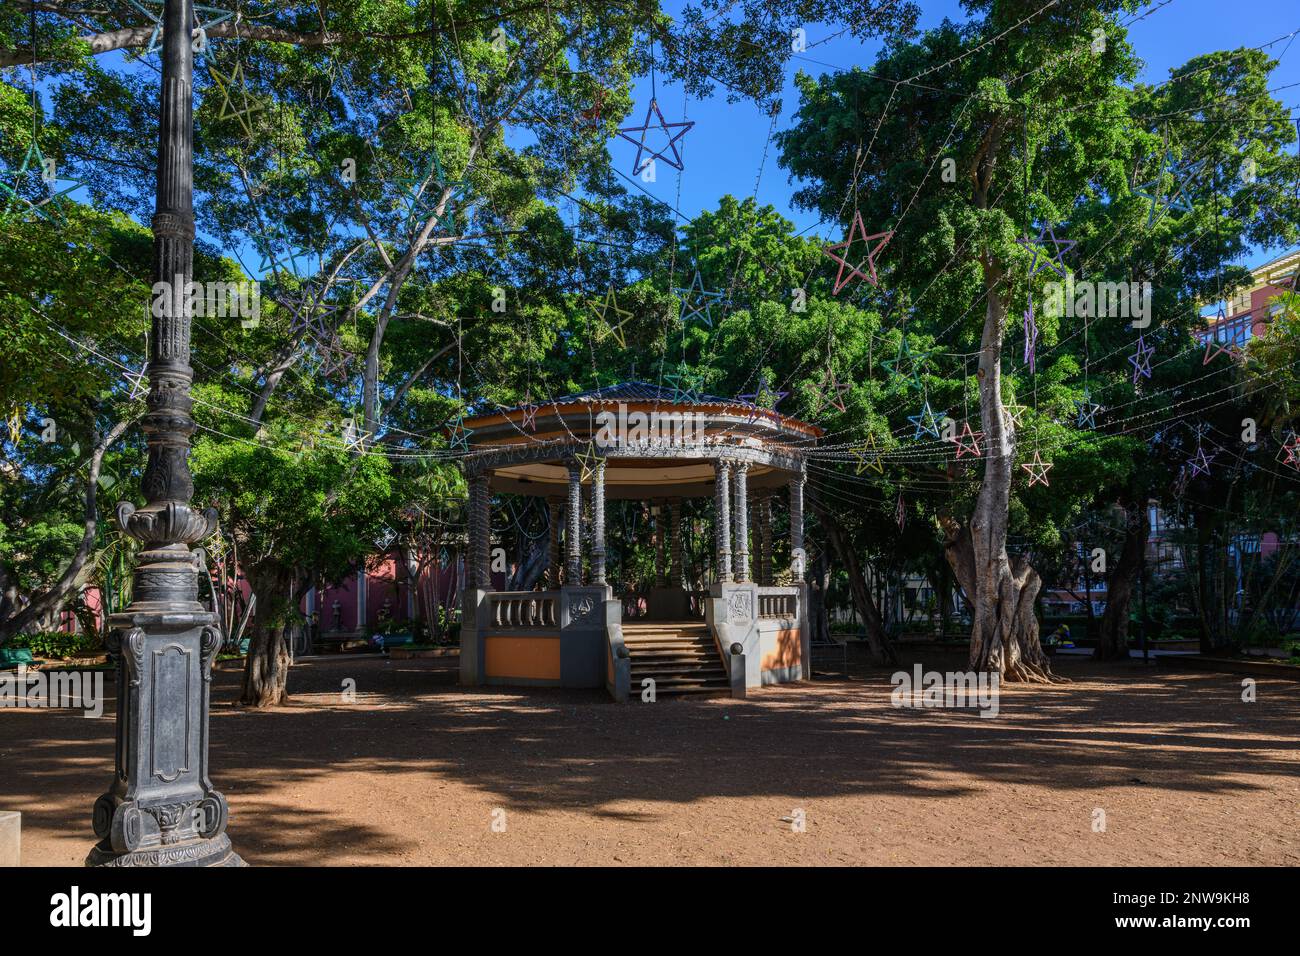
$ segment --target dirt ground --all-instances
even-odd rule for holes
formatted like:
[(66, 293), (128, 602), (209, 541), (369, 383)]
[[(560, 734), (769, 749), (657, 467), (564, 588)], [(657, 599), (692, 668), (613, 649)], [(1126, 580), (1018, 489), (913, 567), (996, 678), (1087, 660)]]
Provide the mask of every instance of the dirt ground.
[[(1241, 702), (1241, 678), (1062, 661), (1070, 685), (1003, 688), (1000, 717), (982, 720), (974, 711), (894, 709), (887, 672), (764, 690), (745, 701), (715, 698), (615, 705), (603, 692), (464, 690), (455, 685), (455, 661), (322, 658), (299, 663), (291, 677), (292, 705), (251, 713), (234, 706), (239, 675), (220, 672), (214, 681), (211, 774), (231, 804), (231, 836), (240, 855), (254, 865), (483, 864), (1082, 864), (1087, 865), (1300, 864), (1300, 684), (1260, 679), (1256, 703)], [(0, 809), (23, 811), (23, 864), (80, 864), (91, 844), (90, 807), (111, 778), (114, 724), (111, 705), (100, 720), (69, 711), (0, 710)], [(356, 703), (346, 703), (339, 692), (346, 679), (356, 680)]]

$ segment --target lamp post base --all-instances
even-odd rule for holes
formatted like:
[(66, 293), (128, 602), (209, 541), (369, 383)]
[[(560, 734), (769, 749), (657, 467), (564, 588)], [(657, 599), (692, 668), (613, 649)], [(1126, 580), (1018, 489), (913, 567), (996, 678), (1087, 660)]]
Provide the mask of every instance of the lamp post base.
[(172, 866), (197, 867), (239, 867), (247, 865), (236, 853), (227, 834), (223, 833), (214, 838), (197, 840), (171, 845), (121, 853), (114, 851), (107, 839), (96, 845), (86, 858), (85, 865), (89, 867), (149, 867)]

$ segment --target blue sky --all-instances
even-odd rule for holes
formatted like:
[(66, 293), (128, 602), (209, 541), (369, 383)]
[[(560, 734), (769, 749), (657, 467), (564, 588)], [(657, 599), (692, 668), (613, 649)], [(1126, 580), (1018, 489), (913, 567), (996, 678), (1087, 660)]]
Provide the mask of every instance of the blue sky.
[[(669, 123), (686, 118), (697, 123), (681, 141), (685, 171), (680, 173), (660, 163), (656, 183), (642, 184), (649, 193), (677, 207), (687, 217), (716, 206), (718, 199), (728, 193), (742, 197), (753, 195), (771, 119), (757, 107), (749, 103), (729, 104), (722, 90), (706, 101), (684, 101), (681, 88), (659, 83), (659, 101)], [(1300, 4), (1292, 0), (1174, 0), (1164, 5), (1158, 0), (1138, 13), (1160, 7), (1129, 27), (1130, 41), (1146, 65), (1139, 79), (1150, 84), (1165, 81), (1171, 70), (1195, 56), (1215, 50), (1258, 46), (1300, 28)], [(869, 68), (881, 46), (876, 40), (861, 44), (848, 36), (819, 45), (791, 61), (777, 130), (789, 128), (799, 101), (792, 79), (799, 69), (814, 75), (857, 66)], [(769, 148), (756, 198), (770, 204), (811, 234), (840, 239), (841, 226), (832, 224), (817, 225), (817, 216), (791, 207), (790, 198), (797, 187), (777, 164), (775, 148)], [(1286, 40), (1268, 49), (1275, 59), (1286, 51), (1273, 75), (1270, 88), (1300, 82), (1300, 38), (1288, 49)], [(957, 0), (918, 0), (922, 10), (921, 29), (938, 25), (945, 17), (960, 21), (967, 19)], [(609, 146), (617, 168), (631, 173), (636, 147), (617, 139)], [(629, 125), (641, 124), (650, 94), (650, 83), (646, 80), (638, 84)], [(838, 31), (841, 27), (813, 24), (806, 27), (809, 47)], [(1299, 86), (1274, 94), (1300, 117)], [(1278, 253), (1255, 252), (1245, 264), (1256, 265)], [(670, 13), (682, 5), (674, 0), (664, 0)]]

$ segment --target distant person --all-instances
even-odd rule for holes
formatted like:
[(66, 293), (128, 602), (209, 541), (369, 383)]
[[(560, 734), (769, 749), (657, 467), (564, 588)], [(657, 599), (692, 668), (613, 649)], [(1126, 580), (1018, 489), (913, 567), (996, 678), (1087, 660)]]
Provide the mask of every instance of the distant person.
[(1073, 646), (1070, 642), (1070, 631), (1068, 625), (1062, 624), (1057, 629), (1047, 636), (1044, 642), (1046, 646), (1052, 647), (1067, 646)]

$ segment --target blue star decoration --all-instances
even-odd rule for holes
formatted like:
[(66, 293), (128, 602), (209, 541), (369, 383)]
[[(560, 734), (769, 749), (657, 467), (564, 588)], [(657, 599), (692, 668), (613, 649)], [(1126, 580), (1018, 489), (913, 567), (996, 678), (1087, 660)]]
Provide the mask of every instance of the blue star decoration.
[[(1017, 244), (1033, 252), (1029, 274), (1031, 278), (1044, 269), (1050, 269), (1064, 279), (1069, 271), (1062, 258), (1063, 254), (1076, 246), (1076, 241), (1056, 238), (1052, 226), (1045, 224), (1040, 229), (1037, 238), (1023, 236), (1016, 240)], [(1046, 246), (1049, 241), (1055, 247), (1054, 251), (1049, 251)]]
[(712, 328), (713, 322), (711, 311), (711, 305), (723, 299), (723, 293), (706, 290), (703, 285), (702, 278), (697, 267), (691, 282), (686, 288), (673, 288), (673, 292), (681, 297), (683, 309), (679, 320), (684, 324), (693, 318), (699, 316), (706, 327)]
[(789, 392), (774, 389), (767, 374), (763, 373), (760, 377), (759, 384), (755, 392), (739, 395), (738, 398), (749, 406), (749, 414), (748, 421), (752, 423), (758, 418), (774, 413), (779, 402), (788, 396)]
[(1187, 464), (1190, 468), (1190, 477), (1194, 478), (1200, 475), (1209, 475), (1212, 462), (1217, 456), (1217, 451), (1206, 457), (1203, 445), (1198, 444), (1195, 455), (1188, 459)]
[(908, 416), (908, 421), (912, 422), (916, 427), (914, 439), (919, 439), (927, 433), (937, 439), (941, 437), (940, 423), (946, 415), (946, 410), (936, 415), (933, 411), (927, 399), (924, 403), (923, 408), (917, 416)]
[(1135, 354), (1128, 359), (1133, 368), (1133, 384), (1137, 384), (1141, 377), (1152, 378), (1152, 371), (1150, 361), (1155, 352), (1154, 347), (1147, 346), (1143, 335), (1139, 335)]
[[(146, 17), (150, 19), (154, 26), (145, 55), (157, 52), (161, 47), (161, 40), (163, 32), (162, 9), (167, 0), (144, 0), (144, 2), (160, 7), (159, 13), (155, 14), (146, 9), (138, 0), (129, 0), (132, 6)], [(196, 4), (194, 8), (194, 30), (205, 30), (217, 24), (236, 16), (236, 12), (224, 10), (209, 6)], [(216, 15), (206, 22), (200, 21), (199, 12)]]
[(699, 401), (702, 391), (702, 377), (683, 362), (677, 365), (675, 371), (664, 376), (664, 380), (672, 385), (672, 402), (694, 403)]
[(1091, 401), (1089, 389), (1085, 387), (1082, 400), (1075, 401), (1077, 416), (1076, 425), (1081, 428), (1097, 429), (1096, 415), (1102, 410), (1102, 406)]
[[(633, 175), (639, 175), (651, 163), (658, 159), (679, 170), (685, 169), (677, 145), (678, 141), (695, 125), (693, 121), (674, 123), (668, 123), (665, 119), (656, 99), (652, 98), (649, 104), (644, 122), (641, 126), (627, 127), (618, 129), (618, 135), (637, 146)], [(669, 136), (668, 144), (661, 150), (651, 150), (646, 143), (646, 134), (653, 129), (659, 129)], [(652, 117), (657, 118), (657, 123), (652, 125), (651, 121)], [(643, 157), (648, 151), (651, 155), (643, 161)], [(632, 133), (638, 133), (639, 137), (633, 138)], [(665, 149), (671, 153), (671, 157), (665, 153)]]
[[(627, 348), (623, 327), (632, 317), (632, 312), (618, 308), (615, 291), (611, 284), (604, 300), (587, 300), (604, 329), (597, 330), (596, 338), (597, 342), (608, 336), (612, 336), (622, 348)], [(617, 321), (611, 321), (610, 316), (611, 312)]]
[(452, 422), (448, 435), (448, 447), (453, 451), (465, 453), (469, 451), (469, 444), (472, 430), (465, 427), (463, 411), (458, 411)]
[[(1151, 203), (1148, 218), (1148, 228), (1153, 224), (1158, 213), (1169, 209), (1190, 212), (1193, 204), (1185, 191), (1206, 164), (1204, 159), (1194, 163), (1183, 161), (1175, 162), (1171, 150), (1166, 149), (1160, 170), (1155, 179), (1140, 185), (1134, 189), (1134, 194), (1149, 199)], [(1164, 193), (1163, 182), (1166, 175), (1173, 175), (1176, 187), (1172, 193)]]
[(284, 227), (278, 226), (252, 237), (254, 246), (260, 254), (259, 272), (265, 274), (269, 273), (272, 277), (292, 276), (298, 279), (305, 279), (320, 269), (308, 269), (311, 258), (314, 254), (312, 250), (296, 245), (292, 242), (292, 238)]
[(22, 181), (30, 171), (37, 171), (43, 183), (52, 188), (57, 182), (57, 175), (52, 172), (54, 165), (45, 158), (37, 142), (33, 139), (16, 173), (13, 186), (0, 181), (0, 191), (9, 196), (5, 206), (0, 212), (0, 221), (5, 221), (12, 215), (16, 207), (26, 207), (26, 212), (54, 220), (57, 214), (53, 201), (74, 191), (85, 183), (76, 181), (36, 202), (28, 199), (19, 192)]

